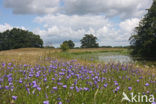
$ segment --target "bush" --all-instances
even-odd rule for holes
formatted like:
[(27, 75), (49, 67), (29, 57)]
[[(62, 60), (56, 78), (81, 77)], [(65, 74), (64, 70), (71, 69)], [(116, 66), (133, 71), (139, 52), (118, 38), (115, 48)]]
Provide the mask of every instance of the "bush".
[(71, 40), (67, 40), (69, 41), (65, 41), (62, 43), (67, 43), (70, 49), (73, 49), (75, 45), (73, 41)]
[(60, 47), (61, 47), (62, 51), (67, 51), (69, 49), (69, 45), (66, 43), (62, 43)]

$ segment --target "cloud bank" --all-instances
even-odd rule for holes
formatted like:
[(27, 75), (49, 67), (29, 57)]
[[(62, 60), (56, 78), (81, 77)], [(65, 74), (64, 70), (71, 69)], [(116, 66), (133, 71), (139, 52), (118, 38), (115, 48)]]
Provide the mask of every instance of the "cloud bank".
[[(80, 40), (84, 35), (85, 34), (93, 34), (98, 37), (98, 42), (102, 45), (110, 45), (114, 46), (119, 45), (128, 45), (129, 43), (128, 39), (136, 26), (138, 26), (139, 22), (145, 13), (147, 13), (148, 12), (144, 9), (148, 9), (151, 5), (153, 0), (45, 0), (23, 0), (25, 1), (17, 0), (4, 0), (3, 3), (6, 8), (11, 8), (11, 9), (15, 15), (17, 14), (21, 14), (21, 15), (25, 14), (29, 15), (34, 14), (37, 16), (32, 21), (39, 25), (41, 25), (31, 30), (35, 33), (39, 34), (44, 41), (45, 45), (52, 44), (56, 46), (60, 46), (58, 45), (65, 40), (69, 40), (70, 39), (74, 41), (77, 45), (78, 47), (80, 44)], [(11, 28), (9, 24), (2, 24), (4, 25), (0, 25), (0, 31), (3, 31), (8, 28), (8, 29)], [(116, 22), (114, 22), (113, 19), (117, 20), (117, 16), (120, 19)]]
[(40, 34), (41, 36), (47, 43), (44, 44), (46, 44), (50, 43), (53, 44), (57, 44), (63, 42), (64, 40), (68, 40), (70, 39), (76, 41), (74, 42), (79, 42), (79, 41), (84, 35), (85, 34), (94, 34), (98, 39), (98, 43), (99, 41), (100, 45), (114, 45), (112, 46), (119, 45), (128, 45), (128, 40), (131, 34), (131, 31), (138, 25), (139, 21), (139, 19), (137, 18), (127, 19), (124, 21), (123, 21), (116, 25), (108, 19), (103, 16), (92, 16), (88, 15), (82, 16), (75, 15), (69, 16), (60, 14), (58, 15), (48, 15), (41, 17), (37, 17), (35, 18), (35, 22), (36, 22), (43, 25), (44, 27), (44, 29), (43, 30), (38, 28), (33, 31), (37, 34)]

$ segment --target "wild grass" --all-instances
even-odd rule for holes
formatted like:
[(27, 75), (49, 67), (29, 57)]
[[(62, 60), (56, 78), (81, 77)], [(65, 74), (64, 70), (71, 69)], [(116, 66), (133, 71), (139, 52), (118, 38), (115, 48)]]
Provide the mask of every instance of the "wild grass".
[[(125, 92), (130, 98), (132, 91), (134, 94), (147, 95), (149, 99), (151, 94), (156, 98), (156, 79), (155, 74), (148, 69), (148, 71), (142, 70), (140, 66), (137, 66), (129, 64), (118, 64), (110, 63), (106, 64), (102, 62), (98, 62), (90, 61), (79, 59), (73, 59), (77, 55), (74, 53), (84, 53), (92, 49), (87, 49), (87, 51), (83, 49), (76, 49), (70, 50), (66, 53), (62, 53), (60, 49), (45, 49), (28, 48), (24, 49), (21, 49), (5, 51), (0, 52), (0, 104), (43, 104), (41, 103), (48, 104), (62, 104), (60, 103), (67, 104), (122, 104), (120, 103), (128, 104), (129, 102), (125, 101), (121, 102), (123, 92)], [(93, 48), (92, 52), (102, 52), (107, 49), (94, 49)], [(110, 51), (118, 51), (115, 49), (108, 49)], [(144, 98), (144, 102), (140, 102), (140, 104), (146, 104)]]

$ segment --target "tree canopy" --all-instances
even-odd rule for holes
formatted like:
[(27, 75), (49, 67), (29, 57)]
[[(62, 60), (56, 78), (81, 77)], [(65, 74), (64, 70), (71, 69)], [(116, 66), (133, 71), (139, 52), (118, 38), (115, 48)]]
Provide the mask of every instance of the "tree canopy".
[(130, 42), (132, 51), (131, 54), (134, 56), (138, 56), (146, 59), (147, 58), (151, 58), (149, 59), (153, 58), (156, 59), (156, 1), (154, 0), (152, 5), (150, 9), (148, 9), (148, 12), (140, 22), (138, 27), (136, 27), (134, 33), (130, 38)]
[(60, 45), (60, 48), (63, 50), (61, 51), (66, 51), (70, 48), (69, 47), (68, 43), (64, 42)]
[(70, 49), (74, 48), (75, 45), (73, 41), (71, 40), (67, 40), (69, 41), (64, 41), (63, 44), (66, 43)]
[(84, 48), (95, 48), (99, 47), (98, 43), (95, 41), (97, 41), (97, 37), (96, 37), (91, 34), (87, 34), (80, 40), (81, 42), (81, 47)]
[(24, 30), (16, 28), (11, 29), (13, 30), (7, 30), (1, 33), (0, 34), (0, 50), (16, 49), (19, 48), (34, 47), (41, 47), (43, 46), (43, 42), (39, 35), (35, 35), (34, 33)]

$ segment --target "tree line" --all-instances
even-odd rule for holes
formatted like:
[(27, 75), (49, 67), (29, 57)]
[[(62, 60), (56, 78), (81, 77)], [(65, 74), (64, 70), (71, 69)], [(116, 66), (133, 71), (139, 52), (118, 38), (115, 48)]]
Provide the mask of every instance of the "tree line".
[[(5, 32), (0, 32), (0, 50), (5, 50), (21, 48), (33, 47), (42, 48), (43, 46), (43, 41), (40, 37), (40, 36), (35, 34), (32, 32), (25, 30), (24, 30), (17, 28), (12, 28), (14, 29), (3, 31)], [(81, 44), (81, 48), (95, 48), (99, 47), (98, 43), (96, 42), (97, 38), (98, 37), (96, 37), (91, 34), (87, 34), (80, 40), (82, 45)], [(70, 49), (74, 48), (75, 45), (73, 41), (71, 40), (67, 40), (69, 41), (64, 41), (61, 45), (60, 47), (64, 50)]]
[[(85, 36), (80, 40), (81, 44), (81, 48), (98, 48), (99, 46), (99, 44), (97, 42), (97, 37), (92, 34), (85, 34)], [(63, 51), (67, 51), (66, 50), (74, 48), (75, 45), (73, 41), (71, 40), (67, 40), (69, 41), (64, 41), (60, 46), (60, 47)]]
[(14, 28), (11, 30), (7, 30), (1, 33), (0, 34), (0, 50), (7, 50), (12, 49), (23, 48), (32, 47), (36, 47), (40, 48), (43, 47), (43, 41), (40, 37), (40, 36), (26, 30), (18, 29), (19, 28)]

